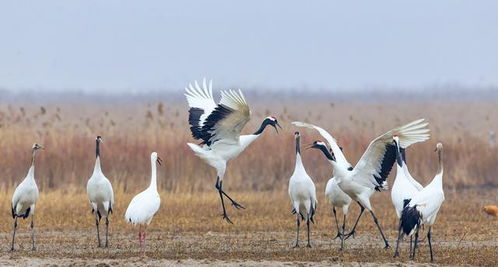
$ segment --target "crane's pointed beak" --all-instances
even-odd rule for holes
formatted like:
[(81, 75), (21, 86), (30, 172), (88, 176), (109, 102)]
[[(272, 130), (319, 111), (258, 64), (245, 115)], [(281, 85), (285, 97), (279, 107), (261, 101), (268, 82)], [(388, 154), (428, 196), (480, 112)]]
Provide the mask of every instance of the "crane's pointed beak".
[(305, 149), (307, 150), (313, 148), (314, 148), (314, 144), (312, 143), (313, 144), (309, 144), (308, 147), (307, 145)]
[[(283, 129), (278, 122), (274, 125), (275, 131), (276, 129), (277, 135), (279, 133), (278, 129), (279, 128), (282, 129)], [(277, 127), (278, 125), (278, 128)]]
[(156, 162), (160, 165), (162, 165), (162, 159), (159, 157), (158, 156)]

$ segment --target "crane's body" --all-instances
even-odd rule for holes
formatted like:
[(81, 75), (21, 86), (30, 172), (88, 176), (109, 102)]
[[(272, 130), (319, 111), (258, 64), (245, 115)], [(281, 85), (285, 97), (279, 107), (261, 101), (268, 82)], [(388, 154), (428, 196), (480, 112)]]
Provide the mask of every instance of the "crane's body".
[(97, 239), (98, 247), (102, 246), (101, 245), (99, 225), (101, 218), (105, 216), (106, 222), (105, 247), (108, 247), (109, 243), (108, 237), (109, 233), (109, 215), (112, 213), (114, 204), (114, 195), (112, 186), (110, 182), (103, 173), (102, 171), (100, 159), (100, 144), (102, 140), (101, 136), (97, 136), (96, 141), (96, 159), (93, 172), (87, 183), (87, 193), (92, 210), (95, 215), (95, 219), (97, 232)]
[(445, 199), (443, 187), (443, 145), (439, 142), (436, 147), (436, 151), (438, 152), (438, 159), (439, 167), (437, 173), (431, 182), (425, 187), (413, 196), (402, 212), (401, 219), (400, 228), (402, 231), (398, 236), (397, 245), (395, 255), (398, 253), (398, 246), (403, 234), (411, 236), (415, 233), (415, 242), (411, 257), (411, 260), (415, 258), (416, 251), (418, 244), (418, 240), (419, 230), (422, 225), (428, 226), (427, 236), (430, 252), (431, 261), (433, 261), (433, 254), (431, 240), (432, 226), (435, 222), (438, 213), (441, 206)]
[(250, 119), (250, 109), (241, 91), (228, 90), (226, 91), (221, 91), (221, 99), (219, 104), (215, 103), (212, 91), (212, 81), (207, 85), (205, 78), (201, 87), (196, 81), (185, 88), (185, 95), (190, 108), (189, 111), (189, 122), (191, 131), (193, 138), (203, 141), (200, 144), (186, 143), (194, 152), (198, 156), (211, 166), (216, 169), (217, 175), (215, 186), (219, 194), (223, 212), (223, 217), (227, 222), (232, 223), (226, 211), (223, 197), (228, 198), (231, 202), (232, 206), (238, 209), (244, 208), (243, 206), (231, 198), (223, 189), (223, 182), (225, 174), (227, 162), (236, 157), (261, 135), (267, 126), (270, 125), (274, 127), (279, 126), (275, 117), (267, 117), (256, 132), (250, 135), (241, 135), (241, 131)]
[(300, 150), (300, 135), (297, 131), (295, 134), (296, 144), (296, 159), (294, 171), (289, 180), (289, 185), (288, 190), (293, 210), (296, 215), (297, 235), (295, 247), (299, 247), (299, 235), (300, 219), (305, 220), (307, 224), (308, 241), (307, 246), (311, 248), (310, 239), (310, 222), (313, 222), (313, 217), (316, 212), (317, 201), (315, 184), (311, 178), (307, 173), (302, 162)]
[[(327, 198), (329, 203), (333, 206), (333, 212), (337, 230), (337, 234), (335, 238), (341, 238), (341, 251), (344, 246), (344, 237), (346, 225), (346, 219), (352, 199), (348, 194), (344, 193), (340, 187), (339, 187), (337, 179), (334, 177), (328, 180), (326, 185), (325, 194)], [(336, 208), (342, 209), (343, 217), (343, 222), (342, 227), (340, 230), (338, 221), (337, 216)]]
[(125, 213), (125, 221), (134, 225), (139, 225), (139, 244), (144, 254), (145, 252), (144, 248), (146, 237), (146, 228), (151, 222), (154, 216), (160, 208), (160, 196), (157, 190), (157, 167), (156, 163), (161, 164), (162, 161), (156, 152), (151, 152), (151, 179), (149, 187), (134, 197), (131, 201)]
[(34, 215), (36, 203), (39, 197), (39, 191), (35, 179), (35, 156), (37, 151), (44, 148), (42, 146), (35, 143), (32, 148), (32, 156), (31, 165), (26, 176), (22, 182), (17, 186), (14, 192), (11, 203), (11, 208), (12, 216), (14, 220), (13, 233), (11, 247), (11, 251), (15, 250), (14, 246), (15, 244), (15, 236), (18, 224), (18, 217), (25, 219), (31, 216), (31, 223), (30, 227), (31, 231), (32, 247), (32, 251), (36, 250), (35, 242), (34, 219)]

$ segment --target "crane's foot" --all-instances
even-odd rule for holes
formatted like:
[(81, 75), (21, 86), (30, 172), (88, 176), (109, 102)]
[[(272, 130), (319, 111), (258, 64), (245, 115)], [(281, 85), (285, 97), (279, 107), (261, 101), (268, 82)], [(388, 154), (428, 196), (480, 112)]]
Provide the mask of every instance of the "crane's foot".
[(312, 247), (310, 243), (309, 242), (306, 246), (306, 247), (311, 248)]
[(396, 251), (393, 256), (393, 258), (399, 257), (399, 253), (400, 252)]
[(340, 233), (339, 233), (332, 239), (334, 240), (338, 238), (342, 239), (343, 237), (344, 236)]
[(296, 243), (294, 247), (293, 245), (293, 248), (299, 248), (300, 247), (298, 243)]
[(231, 203), (232, 206), (237, 209), (245, 209), (245, 207), (235, 201), (232, 200)]
[(226, 213), (225, 213), (223, 214), (222, 215), (223, 219), (228, 222), (228, 223), (233, 224), (233, 223), (230, 219)]
[(350, 237), (352, 236), (354, 239), (355, 235), (355, 230), (353, 230), (349, 233), (344, 235), (344, 239), (346, 240)]
[(386, 242), (384, 249), (389, 249), (390, 247), (391, 246), (387, 243)]

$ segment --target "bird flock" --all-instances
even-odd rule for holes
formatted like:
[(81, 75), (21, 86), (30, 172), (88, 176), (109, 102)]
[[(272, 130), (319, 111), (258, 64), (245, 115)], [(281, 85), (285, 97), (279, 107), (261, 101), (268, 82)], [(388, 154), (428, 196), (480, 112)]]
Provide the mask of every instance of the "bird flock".
[[(394, 257), (399, 257), (399, 244), (405, 235), (410, 237), (410, 258), (414, 260), (419, 244), (419, 230), (426, 227), (431, 262), (434, 260), (431, 238), (432, 228), (444, 199), (443, 182), (443, 143), (437, 143), (436, 149), (439, 167), (435, 176), (429, 184), (424, 187), (409, 173), (406, 157), (407, 147), (430, 139), (428, 124), (423, 118), (409, 123), (392, 129), (374, 139), (369, 145), (355, 166), (349, 163), (341, 147), (331, 133), (318, 126), (308, 123), (296, 121), (291, 123), (294, 127), (311, 129), (318, 132), (326, 141), (317, 140), (308, 145), (308, 149), (319, 150), (331, 167), (332, 176), (326, 184), (325, 196), (331, 207), (337, 231), (335, 239), (340, 238), (340, 250), (344, 250), (346, 240), (356, 235), (356, 228), (365, 210), (369, 212), (378, 230), (386, 249), (390, 247), (389, 242), (374, 211), (370, 200), (374, 193), (389, 190), (387, 180), (392, 167), (396, 164), (396, 175), (391, 191), (391, 198), (399, 223)], [(193, 152), (216, 171), (215, 188), (220, 198), (222, 218), (229, 223), (233, 223), (228, 214), (226, 202), (236, 209), (246, 209), (243, 205), (232, 198), (223, 188), (227, 164), (230, 160), (235, 158), (260, 137), (268, 126), (273, 127), (277, 133), (281, 126), (274, 115), (264, 118), (259, 126), (252, 134), (242, 135), (242, 130), (251, 118), (251, 111), (241, 90), (221, 90), (221, 98), (218, 104), (214, 100), (211, 81), (204, 79), (201, 83), (195, 82), (189, 84), (184, 90), (189, 109), (188, 121), (192, 135), (199, 143), (187, 143)], [(296, 223), (296, 239), (294, 247), (300, 247), (299, 237), (301, 221), (306, 222), (307, 238), (306, 246), (311, 248), (310, 234), (318, 206), (316, 188), (312, 178), (306, 171), (302, 158), (301, 144), (303, 137), (299, 131), (295, 131), (295, 167), (289, 180), (288, 191), (291, 203), (291, 213), (295, 215)], [(100, 136), (96, 136), (95, 165), (92, 174), (87, 183), (87, 192), (91, 210), (95, 217), (97, 246), (102, 247), (100, 235), (100, 221), (105, 218), (105, 247), (109, 247), (109, 231), (110, 217), (113, 213), (114, 195), (112, 184), (104, 174), (101, 164), (101, 147), (104, 139)], [(160, 206), (161, 201), (157, 186), (157, 164), (161, 165), (162, 161), (156, 152), (152, 152), (150, 157), (151, 167), (150, 185), (131, 200), (124, 215), (126, 222), (139, 227), (138, 237), (141, 250), (145, 253), (146, 230)], [(15, 237), (19, 218), (26, 219), (31, 216), (31, 234), (32, 250), (36, 250), (34, 222), (34, 213), (39, 194), (35, 179), (35, 155), (45, 147), (35, 143), (31, 150), (32, 158), (30, 167), (24, 180), (16, 187), (11, 203), (13, 222), (11, 250), (15, 251)], [(352, 201), (358, 204), (360, 211), (358, 216), (348, 231), (346, 231), (347, 217)], [(342, 210), (342, 222), (341, 227), (337, 214), (337, 209)]]

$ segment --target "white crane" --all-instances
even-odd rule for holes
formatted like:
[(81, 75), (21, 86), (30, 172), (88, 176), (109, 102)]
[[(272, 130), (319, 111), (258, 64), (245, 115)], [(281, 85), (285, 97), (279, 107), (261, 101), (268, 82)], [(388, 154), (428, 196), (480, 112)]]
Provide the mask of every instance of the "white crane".
[(313, 217), (316, 212), (317, 203), (316, 194), (316, 189), (313, 181), (309, 175), (307, 174), (302, 162), (300, 148), (300, 136), (299, 132), (295, 132), (296, 148), (296, 159), (294, 171), (289, 181), (289, 194), (293, 208), (292, 213), (296, 215), (296, 230), (297, 234), (295, 247), (299, 247), (299, 236), (300, 220), (306, 220), (307, 228), (307, 238), (308, 240), (307, 247), (311, 247), (310, 240), (310, 222), (313, 222)]
[(393, 143), (393, 135), (398, 135), (401, 147), (405, 148), (414, 143), (425, 141), (429, 138), (428, 129), (424, 128), (429, 124), (423, 122), (423, 118), (403, 126), (393, 129), (373, 140), (354, 168), (346, 159), (341, 149), (333, 137), (323, 129), (314, 125), (300, 122), (293, 122), (294, 125), (301, 127), (307, 127), (317, 130), (327, 141), (331, 148), (331, 152), (328, 151), (324, 143), (316, 141), (310, 147), (320, 149), (325, 155), (332, 166), (334, 171), (334, 175), (338, 180), (338, 184), (341, 189), (360, 205), (360, 213), (351, 231), (343, 238), (347, 238), (355, 233), (355, 229), (363, 213), (365, 208), (369, 210), (385, 244), (385, 248), (389, 248), (389, 244), (374, 213), (370, 202), (370, 198), (374, 192), (388, 189), (387, 178), (396, 157), (396, 147)]
[(32, 156), (31, 165), (29, 169), (28, 173), (25, 178), (16, 188), (13, 195), (11, 205), (12, 216), (14, 220), (12, 242), (11, 247), (11, 251), (14, 251), (15, 236), (18, 224), (17, 221), (19, 217), (25, 219), (31, 215), (31, 223), (30, 227), (31, 231), (32, 249), (33, 251), (36, 250), (35, 241), (34, 220), (34, 216), (35, 206), (37, 201), (39, 197), (39, 191), (36, 183), (34, 174), (35, 166), (35, 158), (36, 152), (40, 149), (45, 149), (40, 145), (36, 143), (32, 146)]
[(439, 165), (437, 173), (431, 183), (414, 195), (408, 204), (403, 210), (401, 217), (401, 227), (403, 231), (398, 237), (395, 255), (398, 251), (398, 246), (399, 242), (402, 237), (403, 233), (409, 236), (415, 233), (415, 241), (411, 257), (412, 261), (415, 257), (416, 251), (418, 244), (418, 240), (419, 230), (421, 225), (428, 225), (427, 239), (429, 244), (431, 263), (433, 260), (433, 254), (431, 240), (432, 226), (435, 222), (438, 212), (445, 198), (443, 188), (443, 145), (439, 142), (436, 146), (436, 150), (438, 154), (438, 163)]
[(147, 225), (149, 225), (153, 217), (159, 209), (160, 205), (160, 197), (157, 188), (157, 168), (156, 163), (161, 164), (162, 160), (155, 151), (151, 155), (151, 180), (148, 188), (135, 196), (131, 201), (125, 213), (125, 221), (134, 225), (139, 225), (139, 243), (142, 250), (145, 254), (144, 246), (145, 246), (146, 233)]
[[(392, 136), (396, 146), (396, 168), (397, 168), (395, 180), (393, 186), (391, 190), (391, 199), (401, 226), (401, 214), (403, 209), (409, 202), (414, 195), (424, 188), (423, 186), (414, 179), (409, 172), (406, 162), (406, 158), (405, 149), (399, 146), (399, 139), (397, 135)], [(410, 236), (410, 253), (412, 248), (412, 239)], [(401, 227), (399, 227), (398, 237), (401, 231)], [(396, 249), (395, 257), (398, 256), (397, 250)]]
[(205, 78), (201, 87), (196, 81), (185, 88), (186, 91), (185, 96), (190, 107), (189, 112), (189, 121), (191, 131), (194, 138), (202, 141), (200, 145), (189, 143), (186, 144), (202, 159), (217, 171), (217, 177), (215, 187), (218, 191), (223, 209), (223, 217), (227, 222), (232, 223), (226, 212), (223, 196), (227, 197), (235, 208), (239, 209), (244, 207), (235, 201), (227, 194), (223, 190), (223, 181), (227, 162), (236, 157), (254, 141), (260, 136), (268, 125), (272, 126), (277, 130), (278, 123), (275, 117), (266, 117), (257, 131), (252, 134), (246, 135), (240, 135), (242, 129), (250, 119), (250, 109), (241, 91), (227, 90), (229, 91), (221, 91), (221, 100), (219, 104), (215, 103), (212, 91), (212, 81), (207, 86)]
[[(346, 223), (346, 217), (348, 213), (349, 207), (351, 203), (352, 198), (341, 190), (338, 184), (338, 180), (333, 176), (326, 184), (325, 194), (329, 202), (332, 206), (337, 229), (337, 234), (335, 238), (341, 238), (341, 251), (344, 246), (344, 238)], [(339, 226), (336, 212), (336, 208), (342, 209), (343, 216), (342, 233)]]
[(109, 180), (105, 176), (102, 171), (101, 167), (100, 158), (100, 145), (103, 141), (101, 136), (97, 136), (96, 141), (96, 160), (93, 173), (87, 183), (87, 192), (88, 196), (92, 209), (92, 213), (94, 213), (96, 217), (97, 239), (98, 243), (98, 247), (101, 247), (100, 233), (99, 228), (99, 224), (102, 217), (105, 217), (106, 221), (105, 247), (108, 247), (109, 218), (109, 215), (113, 212), (114, 200), (114, 195), (112, 186)]

